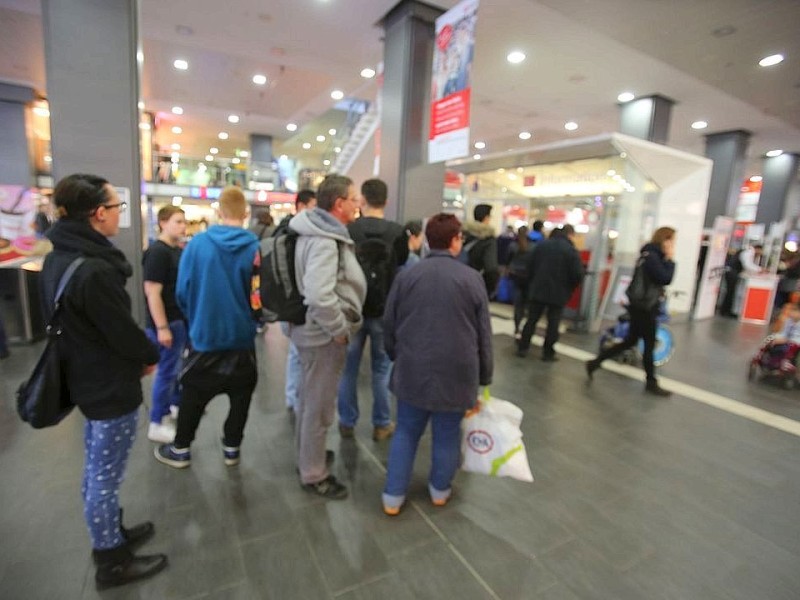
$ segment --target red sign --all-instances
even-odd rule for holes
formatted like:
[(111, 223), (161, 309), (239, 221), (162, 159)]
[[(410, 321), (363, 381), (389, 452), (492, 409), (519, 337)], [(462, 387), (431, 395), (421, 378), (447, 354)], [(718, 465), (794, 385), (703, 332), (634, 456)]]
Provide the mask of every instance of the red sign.
[(438, 47), (441, 51), (446, 51), (452, 37), (453, 30), (452, 26), (448, 24), (443, 27), (437, 36), (436, 42)]
[(466, 89), (450, 95), (443, 99), (436, 102), (432, 105), (431, 125), (429, 139), (432, 140), (438, 136), (449, 132), (463, 129), (469, 127), (470, 101), (471, 89)]

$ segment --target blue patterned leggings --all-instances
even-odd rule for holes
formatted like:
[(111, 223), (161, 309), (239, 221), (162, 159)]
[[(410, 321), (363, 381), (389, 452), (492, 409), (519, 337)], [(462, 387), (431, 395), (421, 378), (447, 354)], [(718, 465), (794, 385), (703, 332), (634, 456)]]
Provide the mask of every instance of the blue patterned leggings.
[(115, 548), (123, 544), (119, 511), (119, 488), (123, 480), (128, 457), (135, 439), (138, 416), (138, 409), (121, 417), (105, 420), (86, 420), (84, 436), (85, 448), (85, 461), (82, 491), (85, 518), (94, 550), (103, 550)]

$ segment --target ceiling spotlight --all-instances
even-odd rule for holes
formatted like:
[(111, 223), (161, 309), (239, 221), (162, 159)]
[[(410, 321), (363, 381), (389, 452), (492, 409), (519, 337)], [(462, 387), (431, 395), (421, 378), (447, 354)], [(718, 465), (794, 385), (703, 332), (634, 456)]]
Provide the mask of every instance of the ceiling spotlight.
[(243, 151), (239, 151), (239, 155), (241, 158), (245, 158), (249, 157), (249, 152), (247, 151), (241, 150)]
[(240, 159), (237, 157), (235, 157), (230, 161), (234, 164), (238, 164), (240, 163)]
[(532, 134), (527, 131), (523, 131), (519, 133), (518, 137), (522, 140), (527, 140), (531, 138)]
[(340, 90), (335, 90), (331, 92), (331, 98), (338, 101), (338, 100), (342, 100), (344, 97), (344, 93)]
[(507, 61), (512, 64), (518, 64), (522, 62), (526, 59), (526, 55), (520, 51), (511, 51), (507, 56)]
[(769, 56), (764, 58), (759, 61), (759, 65), (763, 67), (773, 66), (783, 62), (784, 58), (783, 54), (777, 54)]
[(328, 134), (332, 136), (335, 136), (337, 132), (338, 131), (334, 128), (332, 128), (328, 130)]
[(783, 150), (781, 149), (775, 149), (767, 152), (766, 151), (766, 156), (769, 157), (775, 157), (779, 156), (783, 154)]
[(474, 160), (479, 160), (481, 157), (481, 155), (479, 154), (474, 154), (473, 157)]
[(286, 125), (286, 129), (291, 132), (293, 132), (297, 130), (298, 128), (297, 124), (293, 123), (289, 123)]
[(334, 150), (334, 152), (338, 154), (339, 153), (340, 153), (342, 149), (340, 148), (342, 147), (335, 147)]
[(564, 128), (569, 131), (573, 131), (577, 129), (578, 129), (578, 124), (575, 122), (571, 121), (566, 123), (565, 122)]
[(182, 115), (184, 112), (183, 108), (179, 106), (173, 106), (171, 110), (172, 113), (178, 115)]
[(257, 74), (253, 76), (252, 80), (254, 84), (259, 85), (265, 85), (267, 81), (267, 77), (261, 74)]
[(474, 148), (477, 149), (484, 149), (486, 146), (485, 142), (479, 141), (474, 143)]
[(171, 149), (171, 150), (178, 151), (182, 148), (181, 147), (180, 144), (176, 143), (174, 143), (170, 145)]
[(324, 167), (325, 166), (329, 166), (331, 163), (331, 161), (327, 159), (326, 158), (323, 162)]
[(316, 141), (319, 142), (324, 142), (326, 139), (327, 138), (323, 135), (317, 135), (316, 137)]
[(363, 68), (360, 74), (364, 78), (365, 78), (369, 79), (374, 77), (376, 73), (374, 69), (368, 68)]
[(238, 115), (232, 114), (228, 116), (228, 122), (232, 123), (233, 124), (239, 123), (240, 119)]
[(214, 160), (214, 156), (210, 154), (209, 154), (205, 156), (206, 163), (207, 162), (211, 162)]
[(182, 132), (182, 128), (179, 126), (173, 126), (171, 130), (173, 134), (181, 134)]
[(302, 148), (307, 150), (311, 148), (311, 143), (307, 142), (305, 142), (302, 144)]
[(223, 132), (219, 132), (218, 137), (221, 140), (226, 140), (229, 138), (229, 134), (227, 132), (221, 131)]
[(700, 121), (696, 121), (691, 124), (691, 128), (697, 130), (704, 129), (708, 127), (708, 123), (706, 121), (698, 120)]
[(36, 115), (44, 117), (48, 117), (50, 116), (50, 112), (47, 108), (39, 106), (33, 108), (33, 111)]
[(209, 150), (209, 154), (214, 155), (218, 154), (219, 150), (217, 147), (211, 147)]
[(186, 60), (180, 59), (176, 59), (173, 63), (174, 68), (178, 70), (187, 70), (188, 68), (188, 63)]
[(145, 104), (143, 101), (139, 101), (137, 104), (137, 106), (139, 110), (143, 110), (145, 108)]
[(763, 179), (763, 177), (759, 175), (757, 175), (749, 178), (749, 181), (754, 182), (761, 182)]
[(630, 101), (634, 99), (635, 95), (633, 93), (629, 92), (623, 92), (618, 95), (617, 100), (622, 103), (625, 103)]

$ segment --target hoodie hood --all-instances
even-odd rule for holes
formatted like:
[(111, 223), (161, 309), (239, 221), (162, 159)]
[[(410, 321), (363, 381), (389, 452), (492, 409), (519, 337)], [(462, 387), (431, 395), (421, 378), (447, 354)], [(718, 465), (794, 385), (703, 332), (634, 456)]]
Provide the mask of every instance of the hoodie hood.
[(289, 223), (289, 228), (295, 231), (300, 235), (325, 237), (349, 244), (354, 244), (346, 227), (328, 212), (320, 208), (316, 207), (313, 209), (304, 211), (294, 216)]
[(663, 252), (660, 245), (652, 243), (647, 243), (641, 248), (640, 253), (648, 252), (656, 254), (663, 257)]
[(462, 228), (465, 233), (479, 239), (495, 238), (495, 231), (491, 224), (486, 224), (475, 221), (468, 221), (462, 225)]
[(236, 253), (244, 249), (248, 249), (257, 238), (255, 234), (240, 227), (225, 225), (213, 225), (206, 232), (210, 241), (215, 245), (230, 252)]
[(52, 242), (55, 250), (71, 254), (78, 254), (92, 258), (98, 258), (106, 261), (128, 279), (132, 275), (133, 269), (122, 251), (115, 247), (110, 240), (94, 229), (86, 222), (63, 219), (56, 222), (48, 231), (46, 235)]

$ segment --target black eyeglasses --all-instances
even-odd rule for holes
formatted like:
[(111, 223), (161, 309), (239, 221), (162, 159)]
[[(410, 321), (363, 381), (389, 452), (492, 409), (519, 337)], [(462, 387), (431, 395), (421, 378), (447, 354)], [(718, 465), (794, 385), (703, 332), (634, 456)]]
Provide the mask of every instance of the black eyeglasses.
[(125, 202), (118, 202), (120, 203), (112, 204), (106, 204), (100, 205), (106, 209), (119, 208), (120, 213), (121, 212), (125, 212), (123, 211), (127, 210), (128, 204)]

